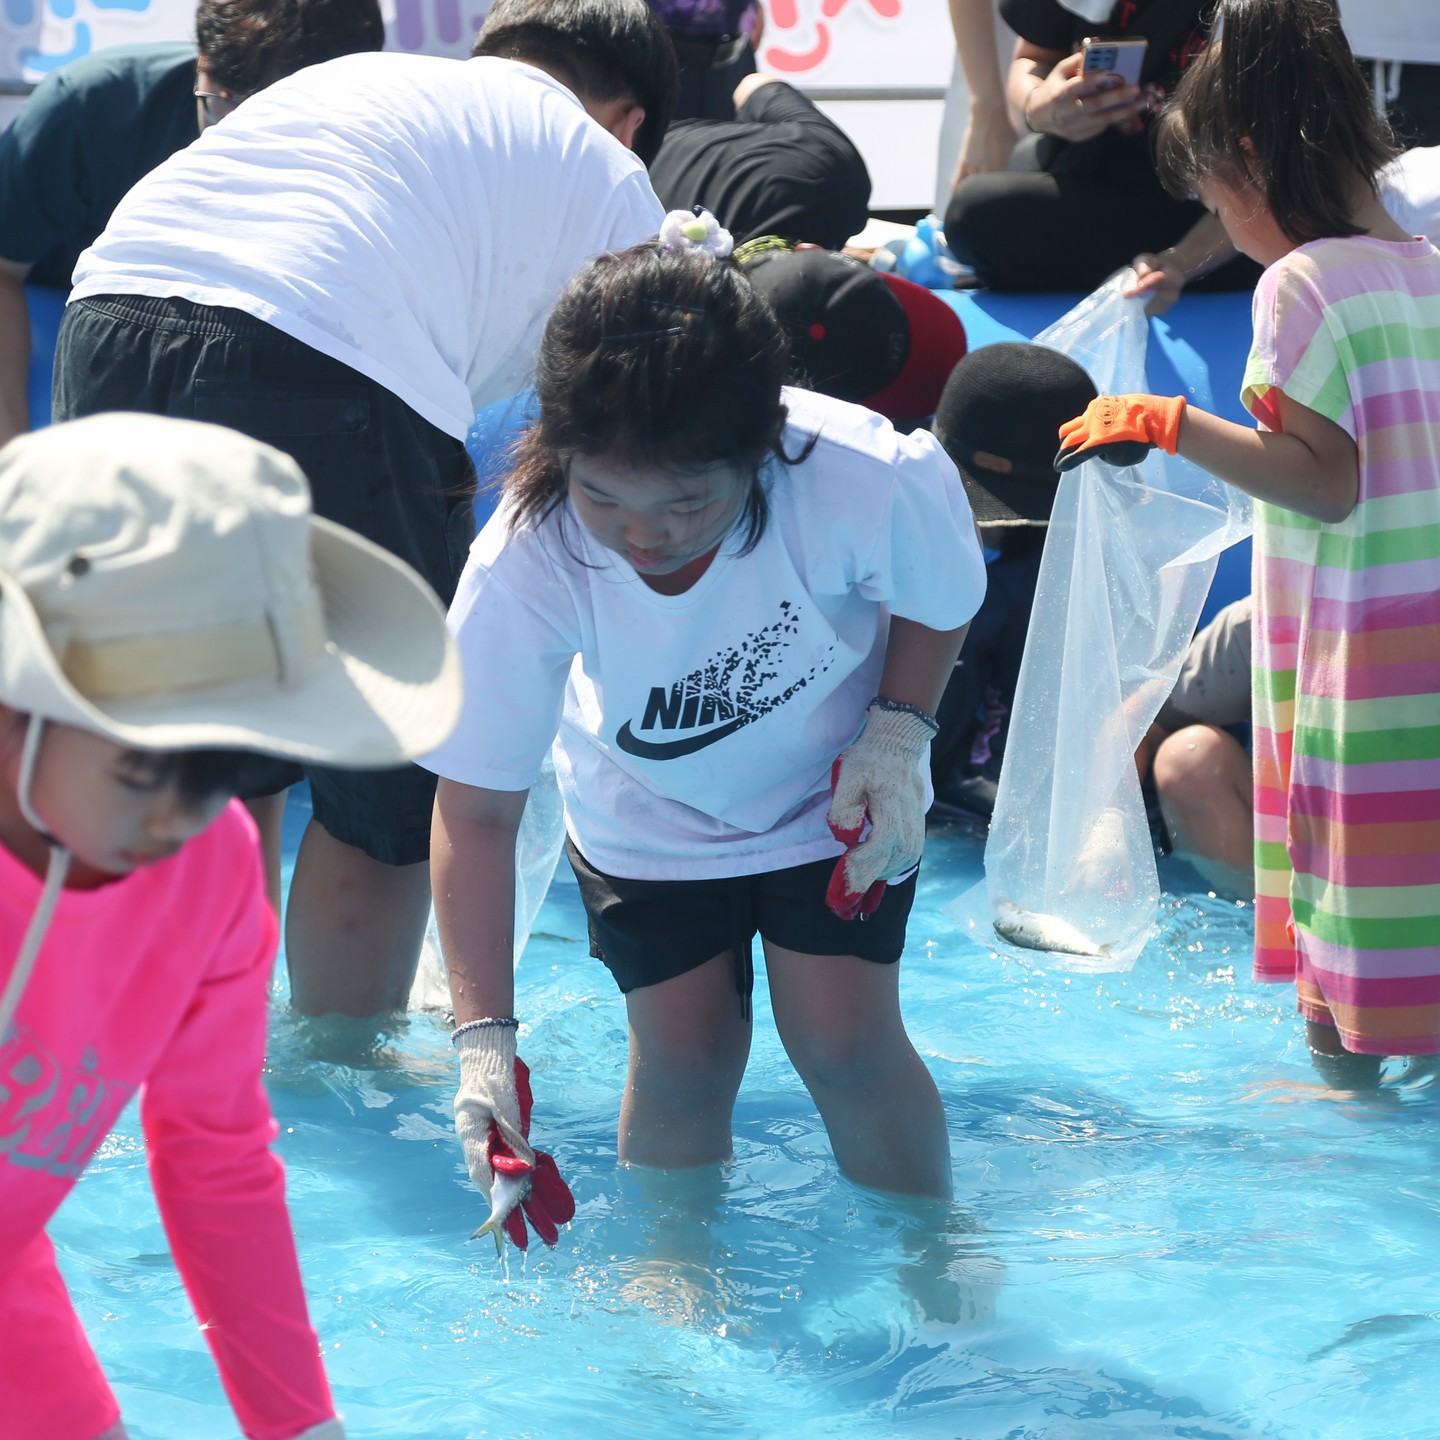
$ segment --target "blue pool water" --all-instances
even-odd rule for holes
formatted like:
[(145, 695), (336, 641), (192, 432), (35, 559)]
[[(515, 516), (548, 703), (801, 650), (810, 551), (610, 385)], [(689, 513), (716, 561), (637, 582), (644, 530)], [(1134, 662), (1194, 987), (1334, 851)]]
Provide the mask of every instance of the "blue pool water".
[[(556, 1250), (499, 1263), (489, 1240), (466, 1243), (481, 1215), (450, 1130), (451, 1050), (440, 1018), (418, 1013), (356, 1065), (315, 1058), (359, 1037), (288, 1017), (277, 980), (270, 1079), (313, 1312), (351, 1437), (868, 1437), (946, 1440), (1195, 1440), (1239, 1436), (1430, 1440), (1439, 1434), (1440, 1107), (1433, 1086), (1396, 1072), (1381, 1098), (1365, 1102), (1318, 1093), (1287, 993), (1249, 981), (1250, 910), (1190, 892), (1188, 870), (1167, 870), (1162, 930), (1130, 974), (1087, 977), (1001, 955), (969, 938), (941, 909), (979, 877), (978, 841), (932, 835), (903, 974), (909, 1026), (939, 1083), (949, 1118), (958, 1203), (945, 1215), (868, 1195), (839, 1178), (817, 1118), (784, 1059), (759, 994), (755, 1051), (736, 1115), (736, 1160), (713, 1186), (648, 1184), (614, 1164), (615, 1118), (624, 1069), (624, 1010), (603, 969), (584, 954), (582, 912), (572, 883), (553, 888), (521, 966), (525, 1053), (535, 1073), (538, 1123), (576, 1193), (579, 1214)], [(202, 1440), (236, 1433), (168, 1256), (129, 1113), (54, 1226), (63, 1268), (137, 1440)]]

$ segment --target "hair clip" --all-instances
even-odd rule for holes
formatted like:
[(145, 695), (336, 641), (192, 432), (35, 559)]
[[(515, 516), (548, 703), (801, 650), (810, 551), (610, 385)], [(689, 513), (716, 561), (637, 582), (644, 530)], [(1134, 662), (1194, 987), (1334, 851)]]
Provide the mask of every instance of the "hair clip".
[[(704, 318), (706, 312), (703, 307), (689, 306), (662, 300), (646, 300), (641, 302), (642, 309), (649, 312), (658, 323), (654, 328), (640, 328), (601, 333), (601, 343), (627, 343), (642, 339), (665, 338), (683, 335)], [(662, 323), (668, 318), (675, 322), (668, 325)]]
[(723, 259), (732, 255), (733, 239), (710, 212), (698, 205), (692, 210), (676, 210), (666, 213), (659, 232), (659, 243), (665, 251), (703, 253), (715, 259)]
[(796, 248), (795, 242), (776, 235), (764, 235), (753, 237), (736, 246), (732, 253), (732, 258), (742, 269), (747, 265), (762, 255), (770, 254), (793, 253)]

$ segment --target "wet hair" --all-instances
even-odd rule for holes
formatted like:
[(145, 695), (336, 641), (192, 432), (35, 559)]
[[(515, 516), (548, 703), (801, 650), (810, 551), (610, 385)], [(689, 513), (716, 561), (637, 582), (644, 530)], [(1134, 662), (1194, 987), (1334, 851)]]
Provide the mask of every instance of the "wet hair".
[(566, 464), (573, 455), (602, 457), (611, 463), (683, 473), (720, 461), (752, 476), (742, 520), (742, 554), (758, 542), (769, 516), (764, 471), (768, 459), (791, 465), (807, 456), (814, 442), (793, 458), (781, 446), (787, 411), (782, 396), (789, 353), (778, 319), (736, 264), (701, 254), (667, 251), (652, 241), (595, 259), (568, 284), (549, 318), (539, 349), (535, 376), (539, 418), (522, 436), (503, 488), (514, 524), (538, 522), (560, 505), (567, 491)]
[(645, 0), (494, 0), (471, 51), (473, 56), (493, 56), (529, 62), (557, 76), (583, 98), (600, 103), (625, 99), (639, 104), (646, 113), (634, 139), (634, 152), (647, 166), (654, 160), (674, 112), (679, 88), (679, 72), (674, 49), (666, 30)]
[(382, 49), (385, 36), (378, 0), (199, 0), (196, 13), (196, 32), (200, 63), (221, 87), (238, 96), (247, 96), (304, 67), (349, 54)]
[(1286, 237), (1298, 244), (1324, 237), (1357, 234), (1346, 199), (1357, 176), (1374, 188), (1376, 172), (1396, 154), (1392, 136), (1344, 36), (1334, 0), (1221, 0), (1216, 12), (1212, 43), (1188, 68), (1156, 127), (1156, 164), (1161, 181), (1172, 194), (1184, 197), (1209, 177), (1233, 188), (1254, 187)]

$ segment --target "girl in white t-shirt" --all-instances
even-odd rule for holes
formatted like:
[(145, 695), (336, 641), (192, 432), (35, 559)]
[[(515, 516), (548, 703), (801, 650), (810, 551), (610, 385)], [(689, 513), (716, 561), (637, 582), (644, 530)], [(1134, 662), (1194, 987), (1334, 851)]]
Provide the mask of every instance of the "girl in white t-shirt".
[[(841, 1170), (858, 1184), (936, 1198), (951, 1194), (945, 1119), (936, 1087), (907, 1037), (899, 1010), (897, 968), (923, 840), (931, 717), (984, 588), (984, 567), (959, 473), (928, 433), (904, 438), (869, 410), (782, 386), (787, 363), (779, 324), (729, 256), (730, 238), (709, 216), (672, 211), (657, 241), (595, 260), (570, 283), (548, 322), (536, 366), (540, 418), (523, 438), (499, 511), (475, 542), (450, 615), (468, 680), (458, 735), (425, 762), (440, 774), (431, 861), (436, 910), (454, 1001), (461, 1066), (456, 1120), (475, 1185), (492, 1193), (492, 1148), (536, 1164), (516, 1088), (512, 931), (515, 835), (528, 790), (552, 744), (594, 953), (608, 964), (627, 1000), (631, 1058), (618, 1135), (621, 1161), (667, 1169), (709, 1165), (731, 1154), (731, 1114), (750, 1045), (751, 940), (760, 933), (777, 1028), (826, 1125)], [(526, 1211), (547, 1239), (569, 1202), (549, 1157), (541, 1157)], [(523, 1186), (500, 1186), (491, 1201), (502, 1212)], [(524, 1240), (519, 1212), (506, 1228)]]

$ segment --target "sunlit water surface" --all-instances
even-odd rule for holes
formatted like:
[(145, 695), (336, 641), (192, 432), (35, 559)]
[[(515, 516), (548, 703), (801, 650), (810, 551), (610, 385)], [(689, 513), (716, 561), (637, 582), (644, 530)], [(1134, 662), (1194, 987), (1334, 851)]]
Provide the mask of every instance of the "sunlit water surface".
[[(613, 1142), (625, 1059), (623, 1006), (602, 966), (587, 957), (582, 912), (573, 883), (553, 888), (521, 966), (523, 1052), (534, 1070), (538, 1127), (575, 1191), (579, 1213), (556, 1249), (498, 1262), (491, 1241), (466, 1242), (482, 1215), (451, 1130), (452, 1054), (442, 1016), (421, 1013), (353, 1055), (371, 1037), (292, 1020), (278, 979), (269, 1078), (314, 1319), (351, 1437), (934, 1437), (938, 1440), (1440, 1437), (1440, 1109), (1433, 1084), (1393, 1070), (1380, 1097), (1363, 1101), (1320, 1092), (1307, 1061), (1289, 991), (1250, 982), (1251, 911), (1198, 893), (1189, 870), (1166, 870), (1162, 929), (1131, 974), (1086, 977), (977, 943), (941, 910), (980, 877), (978, 841), (932, 834), (902, 975), (909, 1026), (947, 1105), (958, 1204), (947, 1215), (866, 1194), (839, 1178), (818, 1119), (777, 1043), (760, 982), (755, 1050), (735, 1117), (735, 1162), (712, 1184), (654, 1186), (616, 1167)], [(236, 1431), (165, 1247), (131, 1110), (53, 1227), (64, 1271), (137, 1440), (199, 1440)]]

